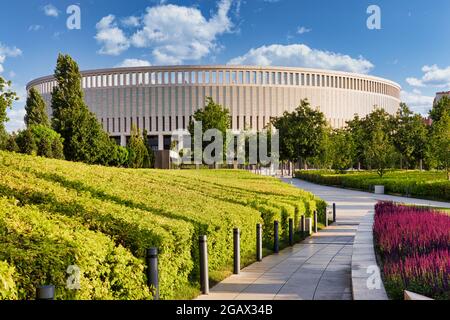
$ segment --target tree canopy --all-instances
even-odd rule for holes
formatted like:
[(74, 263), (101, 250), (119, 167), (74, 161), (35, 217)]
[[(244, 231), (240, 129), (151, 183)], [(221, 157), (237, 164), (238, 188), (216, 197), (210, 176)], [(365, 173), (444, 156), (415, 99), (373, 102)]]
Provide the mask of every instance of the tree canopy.
[(26, 112), (25, 119), (25, 124), (28, 126), (34, 125), (38, 125), (51, 126), (46, 112), (46, 108), (45, 103), (42, 97), (39, 93), (35, 88), (31, 88), (29, 91), (25, 107)]
[(316, 156), (320, 153), (322, 144), (327, 133), (327, 123), (324, 115), (321, 111), (312, 109), (307, 99), (301, 101), (299, 106), (292, 112), (286, 112), (280, 117), (273, 119), (272, 124), (279, 131), (280, 141), (280, 160), (303, 161)]
[(93, 164), (97, 164), (108, 165), (116, 160), (111, 158), (114, 154), (115, 144), (101, 126), (94, 114), (90, 112), (83, 99), (83, 91), (81, 85), (81, 75), (77, 63), (68, 55), (59, 54), (54, 76), (57, 82), (57, 86), (53, 89), (52, 98), (53, 117), (52, 122), (53, 128), (64, 138), (64, 154), (67, 160), (78, 161)]

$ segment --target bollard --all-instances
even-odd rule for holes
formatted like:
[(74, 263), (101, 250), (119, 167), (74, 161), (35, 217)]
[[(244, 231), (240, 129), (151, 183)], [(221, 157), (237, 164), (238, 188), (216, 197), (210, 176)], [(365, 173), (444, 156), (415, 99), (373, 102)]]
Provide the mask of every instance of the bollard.
[(256, 242), (256, 258), (258, 262), (262, 261), (262, 226), (261, 224), (257, 224), (256, 231), (256, 237), (257, 235)]
[(302, 232), (303, 236), (306, 230), (305, 220), (305, 216), (303, 214), (301, 217), (301, 229), (300, 231)]
[(233, 244), (234, 242), (234, 274), (236, 274), (236, 275), (240, 273), (240, 232), (238, 228), (235, 228), (234, 231)]
[(149, 248), (151, 249), (147, 249), (146, 255), (147, 275), (147, 284), (151, 291), (153, 295), (153, 299), (155, 300), (159, 300), (159, 286), (158, 263), (158, 249), (156, 248)]
[(280, 222), (276, 221), (274, 223), (274, 253), (279, 253), (279, 223)]
[(314, 233), (317, 233), (318, 231), (318, 224), (317, 215), (317, 211), (314, 211)]
[(305, 221), (305, 235), (310, 236), (312, 233), (312, 218), (306, 218)]
[(208, 295), (209, 293), (209, 284), (208, 263), (208, 259), (207, 240), (207, 236), (200, 236), (199, 239), (200, 262), (200, 280), (201, 290), (204, 295)]
[(333, 223), (336, 223), (336, 205), (337, 204), (333, 203)]
[(291, 217), (289, 220), (289, 246), (293, 246), (294, 242), (293, 235), (293, 220)]
[(36, 300), (54, 300), (55, 293), (55, 289), (54, 285), (49, 285), (45, 286), (40, 286), (36, 288)]
[(325, 224), (324, 222), (326, 228), (327, 226), (328, 228), (328, 212), (326, 208), (325, 213)]

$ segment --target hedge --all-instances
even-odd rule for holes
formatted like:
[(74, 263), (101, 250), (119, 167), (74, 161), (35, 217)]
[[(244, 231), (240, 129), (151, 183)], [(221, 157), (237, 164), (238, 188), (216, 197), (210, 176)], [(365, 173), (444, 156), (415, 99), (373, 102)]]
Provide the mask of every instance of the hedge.
[(338, 174), (332, 171), (298, 171), (294, 174), (297, 178), (319, 184), (333, 186), (356, 189), (364, 191), (373, 192), (374, 185), (385, 185), (385, 193), (389, 194), (437, 200), (442, 201), (450, 201), (450, 181), (447, 180), (445, 172), (437, 171), (389, 171), (382, 179), (374, 171), (352, 172), (344, 174)]
[(14, 280), (15, 272), (15, 268), (11, 266), (5, 261), (0, 261), (0, 300), (17, 300), (17, 289), (16, 284)]
[(322, 218), (327, 204), (311, 194), (285, 184), (277, 179), (258, 176), (244, 171), (224, 170), (179, 170), (167, 171), (108, 168), (8, 153), (0, 151), (0, 194), (19, 200), (19, 206), (29, 206), (58, 218), (67, 219), (81, 227), (103, 235), (143, 262), (146, 248), (155, 246), (160, 250), (160, 294), (163, 299), (180, 298), (179, 293), (186, 287), (198, 288), (198, 236), (208, 235), (209, 261), (210, 272), (219, 271), (232, 267), (233, 228), (238, 227), (241, 231), (241, 254), (243, 260), (249, 261), (255, 258), (256, 223), (263, 223), (265, 242), (268, 248), (272, 247), (273, 220), (280, 220), (281, 226), (280, 235), (287, 236), (289, 218), (293, 218), (298, 226), (301, 215), (311, 216), (316, 209)]
[[(151, 295), (146, 285), (143, 264), (122, 247), (116, 245), (106, 236), (89, 230), (67, 218), (53, 215), (29, 206), (18, 206), (16, 200), (0, 198), (0, 260), (6, 261), (16, 269), (13, 275), (17, 289), (17, 295), (19, 299), (34, 299), (37, 285), (55, 284), (57, 299), (150, 299)], [(80, 269), (80, 290), (67, 290), (66, 285), (68, 277), (67, 270), (70, 265), (77, 265)], [(9, 279), (9, 288), (13, 282)]]

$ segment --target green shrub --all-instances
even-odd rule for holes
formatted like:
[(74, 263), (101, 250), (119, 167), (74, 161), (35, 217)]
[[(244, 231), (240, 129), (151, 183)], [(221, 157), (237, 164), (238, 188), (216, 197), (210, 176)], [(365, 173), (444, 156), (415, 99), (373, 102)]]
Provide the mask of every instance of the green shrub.
[(319, 184), (349, 188), (372, 192), (375, 185), (385, 185), (385, 193), (405, 196), (439, 200), (446, 201), (450, 201), (450, 181), (447, 180), (445, 172), (441, 171), (394, 171), (386, 172), (386, 174), (382, 179), (373, 171), (351, 172), (344, 174), (337, 174), (331, 171), (296, 171), (297, 178)]
[[(142, 262), (135, 258), (121, 246), (117, 246), (107, 237), (101, 234), (90, 231), (71, 219), (56, 216), (28, 206), (21, 207), (17, 206), (16, 201), (3, 198), (0, 201), (0, 259), (16, 267), (16, 282), (19, 299), (33, 299), (38, 285), (54, 284), (56, 289), (55, 298), (60, 299), (147, 299), (151, 297), (145, 282), (144, 269)], [(80, 290), (70, 290), (65, 287), (68, 279), (67, 269), (71, 264), (80, 267)]]
[(163, 299), (182, 297), (186, 287), (198, 288), (198, 237), (205, 234), (208, 238), (210, 272), (229, 270), (232, 265), (233, 228), (241, 228), (241, 255), (243, 260), (250, 261), (255, 257), (256, 223), (263, 223), (264, 242), (270, 250), (273, 244), (273, 221), (280, 220), (280, 235), (287, 236), (289, 218), (293, 218), (297, 226), (301, 215), (311, 214), (311, 210), (323, 208), (325, 204), (311, 194), (285, 184), (277, 179), (258, 176), (244, 171), (212, 170), (177, 170), (169, 171), (108, 168), (0, 152), (0, 194), (17, 199), (21, 206), (30, 206), (57, 219), (67, 220), (84, 229), (88, 229), (97, 234), (102, 234), (113, 240), (116, 246), (122, 246), (137, 258), (143, 260), (146, 248), (157, 247), (160, 253), (160, 292)]
[(4, 261), (0, 261), (0, 300), (17, 300), (17, 291), (16, 284), (14, 279), (15, 273), (15, 268), (10, 266), (9, 264)]

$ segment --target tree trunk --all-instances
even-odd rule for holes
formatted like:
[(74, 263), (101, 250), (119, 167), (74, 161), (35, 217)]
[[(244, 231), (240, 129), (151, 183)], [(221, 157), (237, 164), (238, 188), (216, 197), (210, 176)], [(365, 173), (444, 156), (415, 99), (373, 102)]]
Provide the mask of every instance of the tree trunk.
[(358, 171), (361, 171), (361, 163), (362, 162), (358, 161)]
[(423, 171), (423, 159), (420, 159), (420, 165), (419, 163), (420, 171)]

